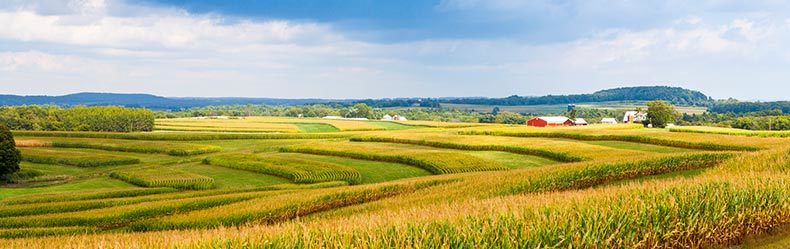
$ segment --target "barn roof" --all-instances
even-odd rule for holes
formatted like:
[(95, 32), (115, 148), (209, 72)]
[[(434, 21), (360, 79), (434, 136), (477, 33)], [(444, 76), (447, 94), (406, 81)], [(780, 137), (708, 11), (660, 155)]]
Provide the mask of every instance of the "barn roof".
[(536, 117), (539, 119), (546, 121), (547, 123), (556, 124), (561, 124), (566, 122), (570, 120), (566, 117), (560, 116), (548, 116), (546, 117)]

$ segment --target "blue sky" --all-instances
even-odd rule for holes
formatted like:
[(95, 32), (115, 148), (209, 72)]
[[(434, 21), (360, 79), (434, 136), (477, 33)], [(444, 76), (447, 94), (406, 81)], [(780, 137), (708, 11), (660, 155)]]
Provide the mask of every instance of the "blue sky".
[(585, 93), (612, 87), (642, 85), (672, 85), (700, 90), (717, 98), (761, 99), (765, 100), (788, 99), (790, 48), (790, 5), (778, 0), (746, 1), (720, 0), (687, 1), (571, 0), (278, 0), (196, 1), (174, 0), (11, 0), (0, 2), (0, 81), (5, 94), (62, 94), (86, 91), (150, 93), (167, 96), (227, 96), (305, 98), (309, 97), (332, 98), (471, 96), (498, 96)]

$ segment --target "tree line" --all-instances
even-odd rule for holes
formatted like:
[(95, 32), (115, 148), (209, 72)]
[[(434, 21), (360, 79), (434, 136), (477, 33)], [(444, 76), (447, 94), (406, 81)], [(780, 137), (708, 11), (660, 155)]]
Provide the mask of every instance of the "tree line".
[(153, 131), (155, 114), (151, 110), (140, 108), (129, 108), (113, 106), (104, 106), (86, 107), (82, 106), (69, 108), (63, 108), (55, 106), (32, 105), (28, 106), (20, 106), (0, 107), (0, 123), (13, 130), (71, 131), (89, 131), (120, 132)]

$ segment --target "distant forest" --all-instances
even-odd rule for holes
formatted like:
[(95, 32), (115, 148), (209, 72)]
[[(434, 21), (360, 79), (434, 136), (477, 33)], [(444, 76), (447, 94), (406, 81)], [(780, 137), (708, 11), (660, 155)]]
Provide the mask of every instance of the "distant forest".
[(524, 97), (515, 95), (505, 98), (467, 98), (450, 100), (446, 103), (463, 104), (496, 105), (542, 105), (565, 104), (595, 102), (620, 101), (641, 101), (664, 100), (676, 105), (691, 106), (704, 106), (712, 102), (711, 98), (701, 92), (677, 87), (657, 86), (648, 86), (646, 87), (627, 87), (603, 90), (590, 94), (564, 95), (550, 95), (538, 97)]
[(506, 98), (481, 98), (477, 97), (443, 98), (395, 98), (355, 100), (351, 99), (334, 100), (328, 99), (284, 99), (262, 98), (176, 98), (164, 97), (147, 94), (86, 93), (81, 93), (58, 96), (34, 96), (0, 95), (0, 105), (10, 106), (17, 105), (54, 105), (67, 107), (72, 106), (102, 106), (111, 105), (129, 107), (140, 107), (158, 110), (173, 111), (179, 111), (197, 107), (228, 105), (277, 105), (292, 106), (318, 104), (324, 104), (332, 106), (351, 106), (360, 102), (375, 108), (396, 107), (439, 107), (440, 103), (493, 105), (543, 105), (614, 101), (640, 101), (665, 100), (675, 105), (690, 106), (706, 106), (711, 103), (712, 99), (701, 92), (677, 87), (657, 86), (647, 86), (645, 87), (628, 87), (604, 90), (589, 94), (565, 95), (551, 95), (536, 97), (518, 96), (514, 95)]

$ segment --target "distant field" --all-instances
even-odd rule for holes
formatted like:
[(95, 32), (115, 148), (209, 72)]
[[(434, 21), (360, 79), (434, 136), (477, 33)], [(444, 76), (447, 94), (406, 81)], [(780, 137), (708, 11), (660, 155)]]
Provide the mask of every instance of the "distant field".
[[(458, 110), (464, 110), (482, 112), (491, 112), (494, 107), (498, 107), (502, 111), (521, 113), (546, 114), (557, 114), (567, 112), (567, 105), (531, 105), (509, 106), (482, 105), (460, 104), (456, 104), (442, 103), (441, 106), (447, 108)], [(599, 103), (579, 103), (575, 105), (578, 107), (597, 109), (622, 110), (634, 110), (637, 108), (641, 108), (646, 109), (647, 107), (644, 102), (630, 102), (626, 103), (618, 102), (601, 102)], [(680, 113), (695, 114), (703, 114), (707, 109), (706, 107), (683, 106), (677, 106), (676, 108)]]
[[(288, 248), (428, 248), (432, 247), (465, 248), (480, 245), (505, 248), (637, 248), (641, 246), (698, 248), (732, 246), (753, 235), (766, 235), (770, 239), (748, 240), (783, 244), (787, 233), (765, 231), (784, 226), (790, 218), (790, 140), (777, 132), (760, 132), (704, 127), (680, 127), (673, 129), (650, 129), (634, 125), (539, 128), (520, 125), (477, 124), (422, 121), (364, 121), (259, 117), (231, 120), (172, 119), (155, 121), (160, 131), (141, 133), (65, 132), (14, 131), (23, 156), (22, 172), (12, 176), (12, 183), (0, 187), (0, 247), (23, 248), (59, 248), (65, 245), (83, 248), (119, 247), (124, 248), (240, 248), (255, 247)], [(621, 108), (614, 104), (597, 108)]]

